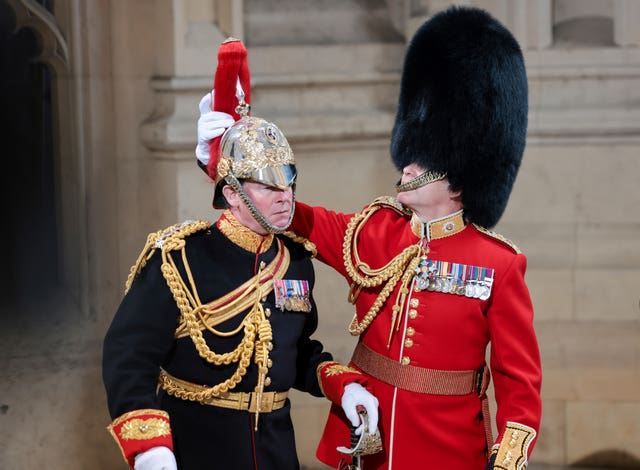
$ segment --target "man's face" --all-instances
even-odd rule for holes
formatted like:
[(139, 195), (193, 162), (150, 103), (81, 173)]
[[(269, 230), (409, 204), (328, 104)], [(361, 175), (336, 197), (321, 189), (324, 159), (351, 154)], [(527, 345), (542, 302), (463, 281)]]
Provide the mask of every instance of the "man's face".
[[(284, 190), (251, 181), (245, 181), (243, 185), (244, 190), (255, 206), (268, 221), (268, 222), (277, 227), (285, 227), (289, 219), (293, 205), (293, 192), (291, 188)], [(235, 214), (239, 221), (244, 225), (255, 232), (264, 235), (268, 233), (253, 217), (247, 207), (237, 194), (233, 193), (237, 199), (230, 202), (237, 207)]]
[[(449, 183), (446, 178), (428, 184), (411, 191), (398, 192), (397, 201), (419, 213), (428, 213), (433, 212), (429, 209), (440, 207), (444, 205), (449, 205), (454, 197), (459, 196), (459, 193), (452, 193), (449, 189)], [(403, 184), (416, 178), (427, 170), (414, 163), (412, 163), (404, 168), (402, 173), (401, 182)]]

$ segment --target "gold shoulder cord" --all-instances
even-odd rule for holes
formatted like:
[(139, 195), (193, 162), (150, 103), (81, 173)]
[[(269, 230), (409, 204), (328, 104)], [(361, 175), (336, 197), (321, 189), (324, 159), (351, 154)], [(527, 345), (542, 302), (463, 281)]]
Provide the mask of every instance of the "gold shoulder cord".
[[(262, 298), (273, 289), (273, 284), (265, 281), (275, 278), (281, 278), (288, 268), (290, 260), (288, 250), (279, 239), (279, 254), (269, 266), (261, 263), (258, 274), (231, 293), (206, 305), (201, 304), (186, 255), (184, 238), (210, 226), (210, 222), (198, 221), (175, 228), (168, 235), (166, 230), (154, 233), (149, 236), (145, 248), (132, 268), (127, 283), (127, 291), (135, 277), (160, 244), (162, 251), (162, 261), (161, 270), (182, 316), (175, 334), (176, 338), (190, 336), (200, 356), (208, 362), (218, 366), (238, 362), (238, 367), (231, 377), (216, 385), (196, 392), (186, 390), (161, 370), (159, 383), (166, 392), (179, 398), (192, 401), (202, 401), (227, 392), (235, 387), (246, 373), (252, 357), (258, 366), (258, 383), (256, 390), (259, 399), (264, 387), (264, 381), (268, 371), (269, 351), (272, 347), (272, 330), (261, 303)], [(216, 354), (208, 346), (203, 336), (204, 328), (220, 337), (232, 336), (244, 329), (244, 337), (238, 346), (232, 351), (222, 354)], [(250, 307), (251, 309), (242, 322), (235, 330), (228, 332), (217, 331), (213, 326)], [(171, 251), (179, 251), (189, 283), (190, 289), (182, 278), (171, 255)]]
[(156, 240), (160, 237), (163, 232), (162, 230), (149, 234), (144, 247), (135, 263), (131, 268), (127, 279), (125, 283), (125, 294), (128, 292), (135, 278), (140, 272), (152, 256), (155, 251)]
[(311, 253), (311, 255), (314, 259), (317, 255), (317, 249), (315, 244), (306, 238), (299, 236), (291, 231), (286, 231), (281, 234), (291, 239), (295, 242), (303, 245), (306, 250)]
[(404, 303), (409, 290), (408, 286), (420, 261), (419, 255), (423, 249), (418, 245), (412, 245), (406, 248), (383, 267), (377, 269), (373, 269), (361, 260), (357, 248), (357, 239), (366, 222), (382, 206), (376, 205), (371, 205), (355, 216), (349, 221), (345, 235), (343, 246), (343, 256), (346, 270), (353, 283), (349, 300), (354, 304), (361, 289), (379, 286), (386, 282), (380, 293), (360, 323), (356, 313), (349, 327), (349, 331), (354, 337), (362, 334), (375, 318), (400, 279), (402, 283), (393, 310), (392, 319), (388, 345), (389, 347), (394, 330), (399, 328), (398, 316)]

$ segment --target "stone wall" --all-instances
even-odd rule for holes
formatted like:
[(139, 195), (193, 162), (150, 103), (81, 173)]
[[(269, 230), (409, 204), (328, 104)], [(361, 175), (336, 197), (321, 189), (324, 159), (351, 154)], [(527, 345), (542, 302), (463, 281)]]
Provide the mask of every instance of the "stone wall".
[[(62, 168), (59, 225), (63, 236), (63, 289), (50, 299), (25, 299), (23, 307), (3, 314), (0, 349), (5, 360), (0, 372), (0, 468), (124, 468), (117, 450), (104, 428), (109, 421), (100, 376), (101, 340), (121, 296), (123, 283), (148, 232), (188, 218), (216, 218), (210, 208), (211, 186), (193, 161), (198, 99), (211, 87), (217, 44), (229, 34), (247, 39), (254, 90), (254, 112), (276, 121), (291, 140), (300, 171), (298, 199), (344, 211), (355, 211), (378, 195), (389, 194), (398, 176), (388, 159), (388, 141), (394, 115), (405, 38), (426, 17), (450, 1), (337, 1), (215, 0), (57, 1), (54, 16), (31, 17), (34, 2), (14, 0), (8, 2), (21, 16), (22, 25), (40, 31), (54, 49), (48, 60), (58, 70), (59, 116), (70, 124), (61, 128), (59, 162)], [(497, 230), (514, 241), (529, 256), (528, 282), (533, 297), (544, 370), (543, 389), (544, 415), (534, 463), (560, 464), (637, 461), (640, 456), (640, 192), (636, 181), (640, 168), (640, 7), (632, 0), (586, 1), (556, 0), (462, 1), (489, 9), (512, 29), (524, 48), (530, 80), (530, 127), (527, 149), (510, 204)], [(343, 280), (319, 262), (316, 298), (322, 315), (317, 335), (339, 360), (348, 360), (355, 341), (345, 331), (352, 314)], [(313, 453), (329, 406), (325, 401), (293, 393), (294, 415), (301, 462), (308, 468), (319, 467)]]

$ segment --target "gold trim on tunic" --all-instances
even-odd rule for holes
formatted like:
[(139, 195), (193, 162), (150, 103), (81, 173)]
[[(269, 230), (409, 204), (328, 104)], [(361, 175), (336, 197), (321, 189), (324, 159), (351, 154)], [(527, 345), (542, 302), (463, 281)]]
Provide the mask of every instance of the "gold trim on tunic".
[(414, 212), (411, 219), (411, 228), (413, 233), (419, 238), (427, 238), (428, 241), (444, 238), (454, 235), (462, 231), (465, 227), (462, 209), (452, 214), (426, 222), (422, 221)]
[(498, 448), (494, 466), (495, 470), (524, 470), (527, 466), (527, 457), (529, 447), (536, 435), (536, 431), (531, 427), (515, 422), (507, 422), (506, 428), (503, 434), (502, 440)]
[(275, 235), (272, 232), (265, 236), (259, 234), (246, 227), (240, 223), (230, 210), (225, 210), (218, 221), (217, 225), (221, 232), (236, 245), (244, 249), (253, 253), (265, 253), (271, 246)]
[[(256, 275), (229, 293), (213, 301), (199, 307), (199, 326), (201, 330), (210, 329), (223, 322), (248, 309), (256, 302), (252, 294), (256, 291), (257, 281), (260, 287), (263, 296), (268, 295), (273, 289), (273, 279), (281, 279), (289, 268), (290, 260), (290, 254), (282, 241), (277, 238), (279, 251), (274, 260)], [(182, 316), (175, 332), (175, 338), (181, 338), (189, 336), (189, 330)]]

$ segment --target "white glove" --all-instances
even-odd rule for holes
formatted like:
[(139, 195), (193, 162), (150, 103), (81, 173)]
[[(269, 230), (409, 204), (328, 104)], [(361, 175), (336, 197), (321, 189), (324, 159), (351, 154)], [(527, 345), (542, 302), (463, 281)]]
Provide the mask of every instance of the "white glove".
[(210, 154), (210, 146), (209, 141), (223, 134), (225, 130), (235, 122), (231, 115), (223, 112), (212, 111), (211, 104), (213, 99), (214, 91), (204, 95), (199, 104), (200, 115), (197, 125), (197, 145), (195, 151), (197, 159), (205, 165), (208, 163)]
[(164, 446), (158, 446), (136, 455), (135, 458), (134, 470), (177, 470), (177, 464), (173, 452), (168, 448)]
[(358, 383), (354, 382), (349, 384), (344, 387), (341, 403), (346, 416), (354, 427), (358, 428), (355, 433), (360, 435), (364, 425), (360, 423), (360, 419), (358, 414), (357, 407), (359, 405), (365, 408), (368, 416), (368, 433), (373, 434), (377, 431), (378, 415), (378, 399)]

